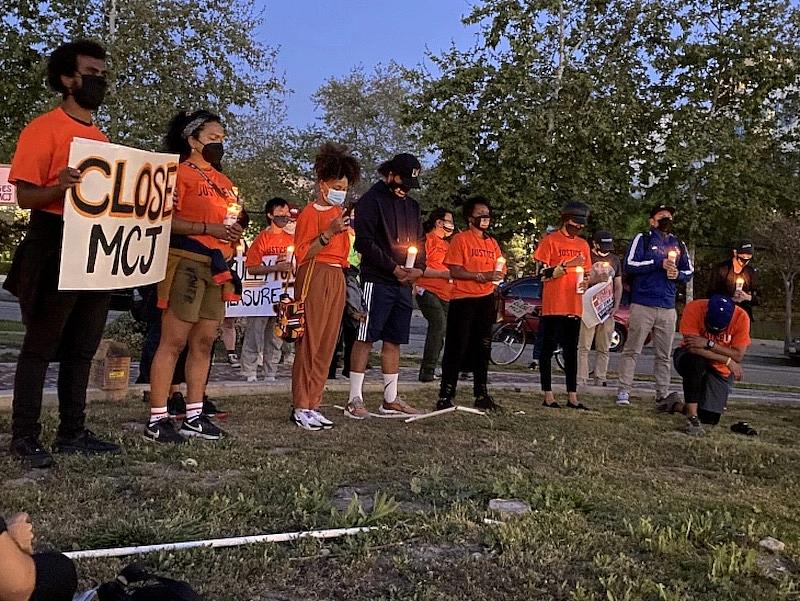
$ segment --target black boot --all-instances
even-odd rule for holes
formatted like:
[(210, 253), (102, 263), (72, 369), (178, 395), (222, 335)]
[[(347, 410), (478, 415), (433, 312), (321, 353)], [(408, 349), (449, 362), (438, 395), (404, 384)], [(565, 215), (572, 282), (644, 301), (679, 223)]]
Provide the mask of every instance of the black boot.
[(440, 410), (452, 408), (454, 406), (453, 401), (456, 394), (455, 386), (443, 382), (440, 388), (439, 398), (436, 405), (436, 410)]

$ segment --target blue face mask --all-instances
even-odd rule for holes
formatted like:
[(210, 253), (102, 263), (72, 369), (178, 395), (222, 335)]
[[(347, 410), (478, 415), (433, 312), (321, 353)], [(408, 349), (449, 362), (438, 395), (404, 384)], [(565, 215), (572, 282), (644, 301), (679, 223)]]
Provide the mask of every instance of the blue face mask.
[(326, 200), (332, 205), (337, 206), (341, 206), (345, 202), (347, 191), (341, 190), (330, 189), (327, 195)]

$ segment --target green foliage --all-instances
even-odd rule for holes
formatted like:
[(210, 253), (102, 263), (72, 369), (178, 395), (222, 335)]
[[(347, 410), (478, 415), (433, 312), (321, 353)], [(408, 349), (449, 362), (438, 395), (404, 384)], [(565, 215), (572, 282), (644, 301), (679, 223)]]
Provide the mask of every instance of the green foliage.
[(146, 325), (136, 321), (127, 312), (122, 314), (111, 323), (107, 325), (103, 337), (108, 338), (127, 345), (132, 357), (137, 358), (141, 357), (142, 347), (146, 333)]

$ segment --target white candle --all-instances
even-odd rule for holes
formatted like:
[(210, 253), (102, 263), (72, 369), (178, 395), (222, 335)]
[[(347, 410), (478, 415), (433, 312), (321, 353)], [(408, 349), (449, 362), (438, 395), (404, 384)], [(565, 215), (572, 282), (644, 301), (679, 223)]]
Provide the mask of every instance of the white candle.
[(295, 249), (293, 245), (288, 245), (286, 251), (286, 262), (292, 263), (291, 262), (293, 258)]
[(412, 269), (414, 265), (418, 251), (415, 246), (408, 247), (407, 252), (405, 263), (405, 268)]
[(678, 253), (676, 250), (672, 250), (668, 252), (668, 258), (670, 262), (675, 263), (678, 255)]
[(741, 277), (741, 276), (736, 278), (736, 292), (742, 292), (744, 283), (744, 278)]
[(495, 264), (494, 269), (495, 272), (502, 272), (506, 264), (506, 260), (504, 257), (500, 256), (501, 257), (498, 257)]
[(576, 291), (579, 295), (584, 293), (583, 285), (584, 275), (584, 269), (582, 266), (578, 266), (575, 268), (576, 276)]

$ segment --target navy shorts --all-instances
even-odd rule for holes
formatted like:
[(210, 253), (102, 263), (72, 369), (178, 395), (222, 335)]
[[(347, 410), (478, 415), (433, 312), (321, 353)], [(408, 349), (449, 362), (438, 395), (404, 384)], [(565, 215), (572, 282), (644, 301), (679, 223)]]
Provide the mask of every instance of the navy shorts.
[(363, 284), (365, 302), (368, 310), (368, 316), (366, 321), (360, 323), (358, 334), (358, 340), (364, 342), (374, 342), (380, 340), (396, 344), (407, 344), (409, 340), (410, 323), (413, 308), (412, 301), (412, 292), (411, 287), (369, 282)]

